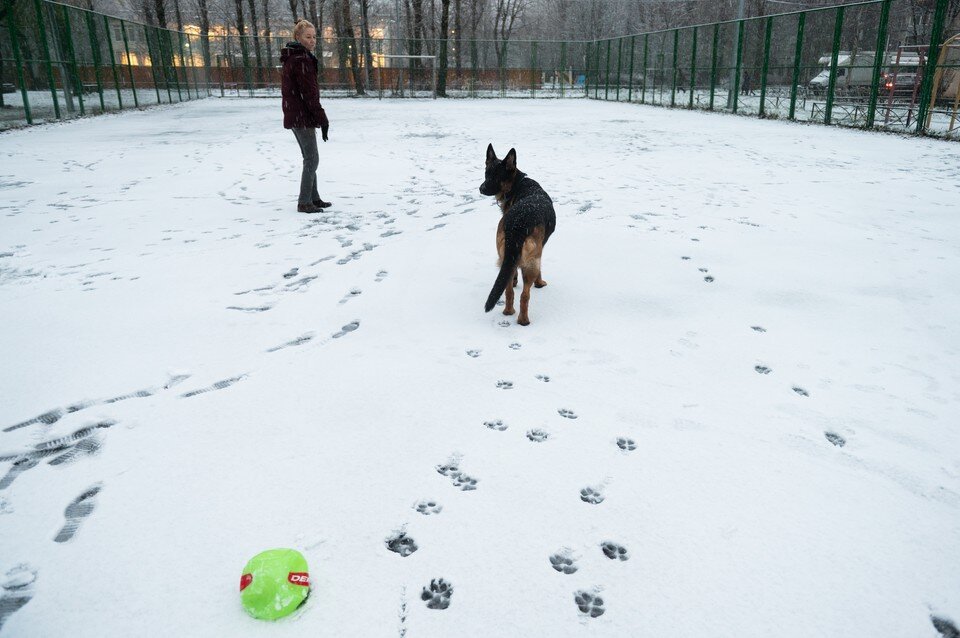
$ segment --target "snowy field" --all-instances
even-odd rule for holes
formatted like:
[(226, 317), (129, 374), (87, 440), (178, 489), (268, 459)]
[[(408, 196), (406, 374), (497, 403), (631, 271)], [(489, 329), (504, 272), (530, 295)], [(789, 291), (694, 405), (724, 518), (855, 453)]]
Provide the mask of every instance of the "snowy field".
[[(321, 147), (320, 194), (336, 205), (320, 216), (294, 213), (300, 158), (293, 134), (282, 129), (278, 100), (206, 100), (0, 134), (0, 314), (0, 636), (681, 637), (954, 637), (960, 617), (960, 145), (938, 141), (593, 101), (326, 101), (332, 139)], [(515, 145), (520, 166), (554, 197), (559, 224), (543, 255), (544, 288), (532, 292), (529, 327), (482, 307), (495, 277), (496, 204), (478, 193), (488, 141), (502, 155)], [(294, 615), (272, 624), (253, 620), (240, 607), (238, 580), (248, 558), (273, 546), (300, 549), (309, 561), (313, 593)], [(440, 577), (454, 588), (447, 609), (428, 609), (420, 594)]]

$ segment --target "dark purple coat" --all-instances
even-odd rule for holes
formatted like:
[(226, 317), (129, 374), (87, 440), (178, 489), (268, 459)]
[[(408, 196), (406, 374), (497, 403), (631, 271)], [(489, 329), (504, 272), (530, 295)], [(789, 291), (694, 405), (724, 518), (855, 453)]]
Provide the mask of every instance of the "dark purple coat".
[(281, 50), (282, 72), (282, 105), (284, 116), (284, 128), (323, 128), (328, 126), (328, 120), (319, 100), (318, 76), (318, 61), (314, 55), (298, 42), (290, 42)]

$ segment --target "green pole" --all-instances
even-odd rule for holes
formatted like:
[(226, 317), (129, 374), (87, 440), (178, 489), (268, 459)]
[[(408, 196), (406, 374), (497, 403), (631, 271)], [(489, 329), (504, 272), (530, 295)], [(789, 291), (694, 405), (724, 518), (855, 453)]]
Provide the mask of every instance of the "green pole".
[(635, 44), (635, 36), (631, 36), (630, 54), (629, 77), (628, 102), (632, 102), (633, 81), (634, 75)]
[(178, 96), (178, 103), (183, 101), (181, 89), (181, 85), (175, 57), (173, 53), (171, 33), (169, 29), (161, 28), (158, 32), (158, 37), (161, 43), (161, 52), (163, 49), (164, 44), (166, 44), (166, 50), (168, 54), (165, 58), (169, 60), (169, 75), (172, 76)]
[(825, 124), (831, 124), (832, 116), (832, 111), (836, 82), (838, 58), (841, 38), (844, 14), (844, 6), (837, 7), (837, 15), (835, 25), (833, 47), (831, 59), (831, 65), (825, 114)]
[(792, 81), (790, 106), (789, 111), (789, 120), (795, 120), (795, 114), (798, 85), (800, 81), (800, 77), (802, 60), (802, 50), (804, 37), (806, 12), (799, 13), (796, 41), (794, 69)]
[(649, 34), (645, 34), (644, 41), (644, 64), (642, 86), (641, 104), (645, 103), (648, 68), (648, 55), (649, 51), (648, 47), (649, 41)]
[(93, 18), (93, 12), (85, 11), (84, 14), (86, 19), (91, 48), (93, 56), (95, 76), (101, 108), (101, 112), (106, 111), (103, 92), (103, 85), (101, 75), (101, 62), (99, 41), (96, 36), (96, 30)]
[(720, 24), (718, 23), (714, 25), (714, 30), (712, 46), (711, 69), (710, 100), (709, 98), (709, 110), (713, 111), (714, 107), (717, 67), (718, 59), (719, 34)]
[(536, 82), (537, 46), (537, 42), (532, 40), (531, 45), (531, 96), (536, 98)]
[(737, 41), (735, 74), (732, 98), (732, 112), (737, 114), (738, 110), (739, 95), (742, 69), (742, 57), (743, 41), (745, 26), (744, 20), (739, 20), (737, 24)]
[(672, 65), (673, 67), (672, 72), (671, 107), (675, 106), (675, 101), (679, 71), (679, 62), (678, 58), (679, 50), (679, 29), (674, 29)]
[[(181, 56), (180, 57), (180, 66), (183, 71), (184, 81), (186, 88), (187, 98), (188, 100), (192, 99), (190, 95), (190, 77), (186, 63), (186, 55), (183, 42), (183, 33), (178, 31), (177, 34)], [(195, 97), (199, 98), (198, 93)]]
[(602, 42), (599, 39), (596, 44), (595, 65), (594, 99), (599, 99), (600, 75), (601, 62), (600, 59)]
[(767, 84), (767, 79), (769, 68), (769, 59), (773, 26), (773, 17), (768, 17), (766, 21), (766, 25), (764, 47), (764, 54), (761, 75), (761, 86), (759, 114), (762, 118), (765, 114), (765, 103)]
[(933, 19), (927, 57), (920, 90), (920, 99), (916, 122), (916, 133), (921, 134), (926, 132), (928, 125), (928, 115), (931, 104), (931, 94), (935, 88), (932, 83), (936, 73), (948, 0), (938, 0)]
[(69, 11), (65, 5), (59, 5), (61, 10), (64, 23), (67, 48), (67, 53), (70, 59), (70, 64), (73, 69), (73, 73), (75, 81), (75, 90), (78, 100), (81, 117), (85, 115), (85, 106), (83, 96), (83, 88), (82, 81), (79, 75), (79, 67), (77, 63), (76, 58), (72, 35), (72, 29), (69, 17)]
[(26, 119), (28, 124), (33, 124), (32, 116), (23, 72), (24, 66), (19, 45), (18, 32), (16, 25), (16, 15), (11, 6), (8, 21), (8, 27), (17, 71), (17, 75), (24, 107)]
[(891, 0), (884, 0), (881, 6), (881, 11), (878, 28), (877, 40), (870, 99), (868, 107), (866, 122), (866, 128), (872, 128), (874, 124), (876, 107), (880, 85), (880, 76), (882, 63), (886, 56), (885, 49)]
[(689, 107), (691, 110), (694, 106), (694, 98), (695, 82), (697, 66), (696, 64), (697, 52), (698, 26), (693, 27), (692, 39), (691, 62), (690, 76), (689, 97)]
[(103, 15), (103, 19), (110, 57), (112, 72), (118, 100), (118, 108), (122, 110), (122, 98), (118, 71), (116, 65), (116, 56), (113, 44), (108, 17), (107, 15)]
[(592, 59), (591, 55), (592, 49), (592, 43), (587, 43), (586, 48), (585, 63), (586, 65), (584, 77), (585, 88), (585, 94), (589, 99), (589, 89), (592, 77)]
[(560, 92), (562, 98), (564, 95), (564, 86), (566, 63), (566, 41), (562, 41), (560, 44)]
[(620, 101), (620, 92), (622, 73), (622, 64), (623, 42), (623, 38), (618, 38), (618, 57), (617, 72), (616, 97), (616, 101)]
[(127, 66), (129, 78), (134, 98), (134, 103), (136, 108), (139, 108), (139, 103), (135, 85), (131, 59), (128, 36), (125, 27), (125, 23), (122, 19), (120, 22), (122, 35), (124, 43), (127, 59)]
[(49, 85), (54, 105), (55, 115), (57, 119), (62, 119), (59, 102), (56, 92), (56, 85), (53, 73), (51, 60), (52, 60), (47, 39), (41, 4), (40, 0), (35, 0), (35, 7), (38, 24), (39, 33), (44, 52), (45, 64), (47, 71)]
[(611, 51), (612, 46), (612, 42), (609, 38), (606, 42), (607, 42), (607, 46), (605, 68), (605, 100), (609, 100), (610, 63)]

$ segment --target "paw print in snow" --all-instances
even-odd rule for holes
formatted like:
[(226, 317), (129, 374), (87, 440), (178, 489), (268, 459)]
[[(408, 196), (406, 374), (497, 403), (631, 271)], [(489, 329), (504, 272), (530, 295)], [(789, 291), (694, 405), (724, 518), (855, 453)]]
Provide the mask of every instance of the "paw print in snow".
[(393, 552), (398, 554), (402, 557), (406, 557), (417, 551), (418, 547), (413, 538), (407, 536), (405, 532), (401, 532), (385, 540), (388, 549)]
[(612, 560), (616, 560), (625, 561), (629, 559), (629, 555), (627, 550), (625, 547), (609, 541), (604, 541), (601, 545), (601, 549), (606, 557)]
[(581, 613), (589, 615), (592, 619), (601, 615), (605, 612), (603, 599), (597, 596), (581, 590), (575, 593), (575, 601)]
[(452, 477), (453, 486), (457, 487), (463, 491), (471, 491), (476, 490), (477, 486), (478, 480), (462, 472)]
[(617, 437), (617, 444), (620, 449), (624, 451), (632, 451), (636, 449), (636, 445), (634, 440), (626, 437)]
[(755, 371), (760, 374), (764, 374), (764, 375), (768, 374), (772, 371), (769, 367), (761, 365), (756, 365), (754, 368)]
[(836, 433), (830, 432), (824, 432), (825, 436), (828, 441), (832, 444), (839, 447), (843, 447), (846, 443), (845, 438), (840, 435)]
[(535, 442), (542, 442), (546, 440), (550, 436), (547, 432), (541, 429), (535, 429), (527, 431), (526, 435), (529, 440)]
[(514, 343), (509, 344), (509, 348), (513, 350), (518, 350), (522, 347), (520, 343), (512, 342)]
[(498, 419), (493, 421), (485, 421), (484, 424), (487, 428), (494, 430), (501, 431), (505, 431), (508, 427), (503, 421)]
[(442, 510), (442, 506), (431, 500), (423, 500), (419, 502), (415, 506), (416, 511), (424, 515), (439, 514)]
[(572, 574), (576, 572), (578, 568), (573, 559), (567, 552), (559, 552), (548, 557), (554, 570), (564, 574)]
[(466, 354), (472, 358), (477, 358), (481, 355), (481, 350), (477, 349), (468, 349), (470, 350), (466, 350)]
[(604, 496), (599, 488), (588, 487), (581, 489), (580, 496), (581, 500), (590, 504), (598, 504), (604, 501)]
[(545, 375), (540, 374), (536, 375), (536, 380), (537, 379), (544, 382), (550, 382), (550, 377), (546, 375)]
[(808, 397), (809, 397), (809, 392), (804, 389), (801, 387), (795, 386), (792, 388), (794, 392), (801, 396)]
[(503, 380), (498, 380), (497, 384), (497, 388), (508, 390), (513, 388), (513, 384), (511, 381)]
[(564, 408), (560, 408), (562, 409), (558, 409), (558, 412), (562, 417), (570, 419), (577, 419), (578, 417), (574, 411)]
[(431, 580), (430, 587), (424, 587), (421, 595), (421, 599), (426, 602), (427, 607), (431, 609), (446, 609), (449, 607), (451, 598), (453, 593), (453, 586), (441, 578)]

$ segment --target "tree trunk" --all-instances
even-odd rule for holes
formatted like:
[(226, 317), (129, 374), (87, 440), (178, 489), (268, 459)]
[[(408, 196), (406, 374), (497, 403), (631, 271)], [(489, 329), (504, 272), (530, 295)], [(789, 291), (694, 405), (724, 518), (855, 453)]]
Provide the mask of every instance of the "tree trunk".
[(250, 26), (252, 31), (255, 57), (256, 63), (256, 72), (258, 84), (263, 84), (263, 63), (261, 45), (259, 33), (259, 26), (255, 0), (248, 0), (248, 4), (250, 11)]
[(246, 39), (244, 36), (246, 29), (245, 20), (243, 10), (242, 0), (235, 0), (236, 18), (236, 26), (239, 36), (239, 42), (241, 50), (241, 55), (245, 81), (248, 89), (252, 89), (252, 79), (250, 75), (249, 62), (249, 58)]
[(181, 10), (180, 5), (180, 0), (173, 0), (174, 6), (175, 16), (177, 25), (177, 29), (179, 32), (183, 32), (183, 22)]
[(346, 45), (349, 57), (352, 74), (357, 95), (365, 95), (364, 88), (359, 62), (357, 47), (351, 15), (350, 8), (350, 0), (341, 0), (342, 23), (341, 21), (342, 33), (341, 41)]
[(360, 0), (362, 26), (361, 24), (361, 34), (363, 49), (365, 55), (364, 66), (366, 86), (370, 87), (370, 74), (373, 73), (373, 58), (371, 48), (372, 43), (369, 28), (369, 0)]
[(274, 73), (273, 69), (276, 64), (273, 57), (272, 48), (272, 36), (270, 23), (269, 0), (262, 0), (262, 13), (265, 27), (264, 34), (266, 45), (266, 55), (267, 67), (266, 72), (269, 78)]
[(297, 0), (289, 0), (289, 6), (293, 24), (295, 25), (298, 20), (299, 20), (298, 16), (297, 7)]
[(209, 37), (210, 21), (207, 0), (198, 0), (200, 27), (201, 45), (206, 77), (208, 82), (211, 65), (211, 54)]
[(157, 23), (159, 27), (166, 29), (168, 25), (167, 22), (165, 10), (165, 4), (164, 0), (154, 0), (154, 6)]
[(462, 73), (462, 58), (461, 43), (462, 39), (461, 16), (461, 10), (462, 0), (455, 0), (454, 9), (454, 34), (453, 43), (455, 63), (455, 77), (459, 80)]
[(449, 10), (450, 0), (442, 0), (442, 5), (440, 27), (439, 54), (439, 63), (437, 85), (436, 90), (438, 96), (446, 97), (446, 87), (448, 60), (448, 38), (447, 40), (449, 17)]

